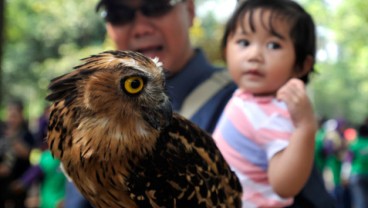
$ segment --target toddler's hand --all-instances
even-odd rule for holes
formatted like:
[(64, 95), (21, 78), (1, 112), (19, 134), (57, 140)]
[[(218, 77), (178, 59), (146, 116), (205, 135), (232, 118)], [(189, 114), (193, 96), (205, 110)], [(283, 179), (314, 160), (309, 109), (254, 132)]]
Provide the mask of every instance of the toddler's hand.
[(287, 106), (291, 116), (291, 118), (296, 128), (311, 128), (311, 130), (317, 129), (317, 123), (313, 109), (312, 105), (307, 95), (304, 83), (298, 79), (294, 78), (290, 80), (278, 90), (277, 95), (276, 94), (277, 99), (281, 100), (285, 102)]

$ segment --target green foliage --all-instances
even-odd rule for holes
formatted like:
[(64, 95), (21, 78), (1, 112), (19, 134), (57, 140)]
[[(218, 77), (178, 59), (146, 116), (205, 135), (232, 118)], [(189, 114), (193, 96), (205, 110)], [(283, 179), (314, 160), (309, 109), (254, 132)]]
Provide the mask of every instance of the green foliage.
[(336, 49), (330, 52), (337, 53), (335, 59), (317, 60), (317, 67), (320, 73), (314, 80), (311, 86), (313, 93), (316, 108), (318, 115), (334, 118), (342, 117), (354, 124), (360, 123), (368, 114), (367, 104), (368, 102), (367, 94), (368, 66), (368, 44), (366, 36), (368, 28), (364, 26), (368, 24), (368, 16), (365, 9), (368, 5), (368, 2), (357, 0), (343, 1), (336, 6), (329, 6), (324, 11), (320, 9), (325, 7), (315, 5), (317, 0), (305, 1), (305, 6), (311, 13), (320, 27), (327, 28), (332, 32), (329, 34), (323, 34), (319, 33), (319, 49), (322, 50), (328, 48), (328, 43), (332, 43), (337, 45)]
[(13, 97), (22, 98), (25, 103), (30, 107), (29, 114), (32, 117), (39, 115), (46, 104), (44, 99), (50, 79), (60, 74), (64, 71), (72, 70), (72, 66), (76, 65), (79, 58), (83, 58), (88, 54), (101, 50), (105, 36), (105, 31), (102, 20), (97, 13), (93, 13), (96, 2), (86, 1), (40, 0), (36, 1), (30, 0), (8, 0), (6, 6), (6, 26), (4, 58), (3, 71), (4, 69), (4, 92), (3, 97), (5, 101)]
[(201, 19), (197, 18), (194, 25), (191, 30), (191, 34), (192, 42), (195, 46), (200, 46), (204, 50), (206, 54), (208, 59), (213, 63), (219, 65), (224, 65), (221, 54), (220, 49), (220, 44), (222, 36), (223, 29), (223, 25), (218, 23), (214, 17), (214, 13), (209, 13), (207, 16)]

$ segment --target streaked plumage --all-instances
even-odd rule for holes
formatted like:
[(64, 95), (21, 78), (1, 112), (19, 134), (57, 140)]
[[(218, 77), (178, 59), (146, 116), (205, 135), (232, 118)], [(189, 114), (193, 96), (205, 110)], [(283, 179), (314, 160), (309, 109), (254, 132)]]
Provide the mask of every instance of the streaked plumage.
[(49, 87), (51, 92), (46, 99), (53, 102), (50, 118), (47, 141), (54, 156), (60, 159), (66, 172), (72, 179), (81, 192), (96, 208), (103, 207), (211, 207), (240, 207), (241, 188), (237, 178), (224, 160), (211, 137), (192, 123), (172, 111), (170, 103), (165, 91), (163, 71), (159, 63), (138, 53), (125, 51), (108, 51), (84, 59), (84, 63), (71, 72), (53, 79)]

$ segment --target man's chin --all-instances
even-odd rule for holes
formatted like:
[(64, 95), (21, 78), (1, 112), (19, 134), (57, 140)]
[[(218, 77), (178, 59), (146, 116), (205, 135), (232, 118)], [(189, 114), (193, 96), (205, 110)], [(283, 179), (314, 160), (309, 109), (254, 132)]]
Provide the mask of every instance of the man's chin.
[(146, 53), (142, 53), (146, 56), (152, 58), (159, 58), (161, 61), (163, 56), (162, 55), (162, 54), (155, 52), (148, 52)]
[(172, 71), (166, 67), (172, 66), (171, 65), (171, 63), (166, 61), (169, 61), (166, 59), (165, 58), (164, 54), (161, 52), (147, 52), (142, 54), (150, 58), (155, 59), (153, 58), (158, 58), (158, 61), (162, 63), (163, 65), (163, 69), (164, 67), (165, 72), (170, 74), (173, 73), (168, 71)]

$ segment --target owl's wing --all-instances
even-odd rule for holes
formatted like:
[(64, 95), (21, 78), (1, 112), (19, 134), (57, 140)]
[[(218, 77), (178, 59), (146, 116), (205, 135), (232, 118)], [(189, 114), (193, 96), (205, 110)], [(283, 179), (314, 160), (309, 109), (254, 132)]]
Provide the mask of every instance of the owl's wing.
[(158, 141), (155, 152), (137, 166), (128, 180), (129, 182), (128, 186), (130, 190), (134, 195), (133, 199), (142, 207), (240, 207), (240, 201), (241, 187), (235, 174), (232, 172), (217, 148), (212, 138), (206, 133), (181, 116), (175, 114), (171, 126), (164, 131)]
[(65, 169), (65, 168), (63, 164), (64, 163), (60, 163), (60, 169), (61, 171), (69, 182), (73, 182), (73, 180), (69, 175)]
[(51, 106), (50, 113), (48, 128), (47, 139), (48, 146), (52, 153), (55, 158), (62, 159), (63, 164), (66, 161), (70, 161), (76, 158), (80, 158), (80, 154), (76, 153), (73, 155), (71, 155), (71, 151), (77, 148), (70, 148), (74, 145), (72, 139), (73, 131), (77, 128), (79, 124), (80, 112), (81, 112), (80, 108), (73, 105), (66, 106), (66, 101), (62, 100), (63, 101), (56, 102)]

